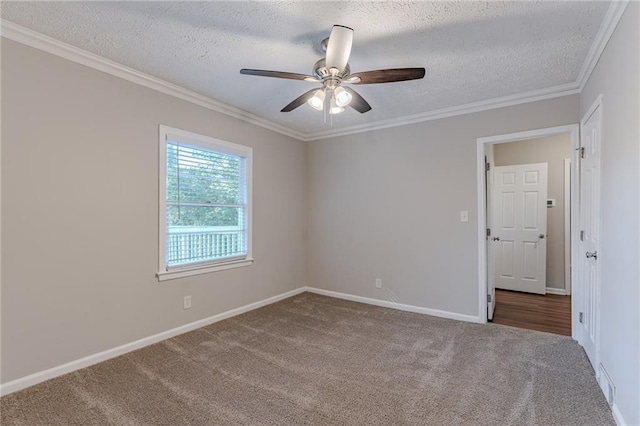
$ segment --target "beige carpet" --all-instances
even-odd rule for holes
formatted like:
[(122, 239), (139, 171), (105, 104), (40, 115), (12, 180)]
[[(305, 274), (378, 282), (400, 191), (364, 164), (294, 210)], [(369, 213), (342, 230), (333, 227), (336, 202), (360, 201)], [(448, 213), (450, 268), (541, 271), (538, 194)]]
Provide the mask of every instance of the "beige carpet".
[(1, 425), (331, 425), (428, 425), (607, 425), (615, 423), (582, 349), (568, 337), (493, 325), (477, 325), (365, 305), (306, 293), (272, 305), (189, 333), (1, 398)]

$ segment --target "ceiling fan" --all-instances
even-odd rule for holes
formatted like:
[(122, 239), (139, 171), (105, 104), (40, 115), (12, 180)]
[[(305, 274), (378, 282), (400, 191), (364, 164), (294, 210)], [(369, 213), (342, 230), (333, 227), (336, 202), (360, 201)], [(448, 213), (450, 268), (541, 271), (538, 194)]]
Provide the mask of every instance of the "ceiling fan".
[(299, 80), (323, 84), (322, 88), (309, 90), (284, 107), (280, 112), (289, 112), (301, 106), (306, 102), (314, 109), (327, 111), (331, 114), (337, 114), (343, 112), (348, 105), (362, 114), (372, 109), (369, 103), (354, 90), (343, 84), (369, 84), (397, 82), (424, 78), (426, 68), (402, 68), (367, 71), (352, 74), (348, 63), (353, 41), (353, 29), (342, 25), (334, 25), (331, 31), (330, 36), (322, 41), (322, 47), (327, 56), (314, 63), (313, 75), (308, 75), (286, 72), (251, 69), (240, 69), (241, 74)]

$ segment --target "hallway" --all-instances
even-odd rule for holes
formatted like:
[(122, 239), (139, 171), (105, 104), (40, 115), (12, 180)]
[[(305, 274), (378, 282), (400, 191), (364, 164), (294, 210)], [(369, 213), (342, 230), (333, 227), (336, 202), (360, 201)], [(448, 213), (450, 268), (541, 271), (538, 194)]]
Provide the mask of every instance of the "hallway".
[(570, 336), (571, 336), (571, 297), (551, 294), (543, 295), (516, 292), (496, 289), (496, 306), (492, 323)]

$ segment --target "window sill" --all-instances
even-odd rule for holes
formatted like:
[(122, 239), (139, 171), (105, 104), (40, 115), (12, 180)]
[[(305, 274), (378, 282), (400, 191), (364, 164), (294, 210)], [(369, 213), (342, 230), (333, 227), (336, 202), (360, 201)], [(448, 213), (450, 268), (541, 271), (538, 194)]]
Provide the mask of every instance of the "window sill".
[(249, 266), (253, 264), (253, 259), (244, 259), (231, 262), (189, 268), (189, 267), (158, 272), (156, 275), (159, 281), (164, 281), (202, 274), (231, 269)]

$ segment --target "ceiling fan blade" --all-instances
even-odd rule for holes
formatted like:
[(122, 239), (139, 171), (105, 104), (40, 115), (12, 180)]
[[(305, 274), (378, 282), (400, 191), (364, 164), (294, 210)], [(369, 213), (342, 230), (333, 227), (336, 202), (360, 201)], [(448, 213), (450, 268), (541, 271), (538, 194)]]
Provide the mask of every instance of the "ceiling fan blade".
[(289, 112), (299, 107), (308, 101), (318, 89), (314, 88), (306, 92), (300, 96), (284, 107), (281, 111), (282, 112)]
[(340, 72), (344, 70), (348, 62), (352, 46), (353, 38), (353, 29), (340, 25), (334, 25), (331, 31), (326, 51), (326, 65), (328, 69), (335, 68)]
[(322, 81), (315, 77), (308, 75), (287, 72), (275, 71), (264, 70), (250, 69), (241, 69), (240, 72), (241, 74), (258, 76), (279, 78), (288, 79), (302, 80), (314, 82)]
[(368, 102), (359, 94), (354, 90), (348, 87), (343, 86), (347, 92), (348, 92), (352, 95), (352, 99), (349, 105), (357, 111), (363, 113), (367, 112), (372, 109)]
[(385, 83), (421, 79), (425, 76), (425, 68), (399, 68), (397, 69), (387, 69), (362, 72), (351, 74), (348, 78), (343, 80), (344, 83), (359, 84), (368, 84)]

